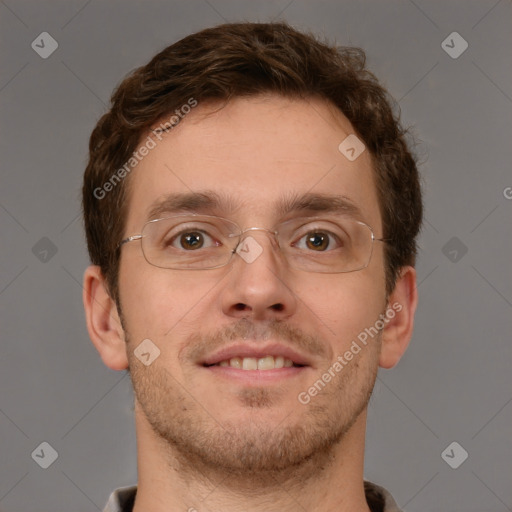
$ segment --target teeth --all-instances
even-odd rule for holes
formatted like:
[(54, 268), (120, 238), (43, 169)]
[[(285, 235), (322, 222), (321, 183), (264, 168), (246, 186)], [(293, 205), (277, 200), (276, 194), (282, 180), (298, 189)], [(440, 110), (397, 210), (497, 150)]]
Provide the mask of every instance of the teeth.
[(229, 364), (231, 367), (238, 368), (242, 368), (242, 360), (243, 359), (236, 357), (229, 360)]
[(274, 357), (270, 356), (266, 356), (266, 357), (258, 359), (258, 363), (257, 366), (258, 370), (261, 370), (274, 369), (275, 367)]
[(242, 368), (245, 370), (254, 370), (258, 369), (258, 360), (255, 358), (243, 358), (242, 364)]
[(229, 367), (246, 370), (268, 370), (278, 368), (289, 367), (293, 367), (293, 362), (289, 359), (279, 356), (274, 357), (269, 355), (262, 358), (243, 357), (245, 358), (235, 357), (228, 360), (221, 361), (218, 365), (224, 367)]

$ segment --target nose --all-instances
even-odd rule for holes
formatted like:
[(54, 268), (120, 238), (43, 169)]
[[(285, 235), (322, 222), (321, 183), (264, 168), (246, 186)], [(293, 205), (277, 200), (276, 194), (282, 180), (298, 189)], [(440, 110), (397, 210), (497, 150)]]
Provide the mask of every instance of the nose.
[(224, 314), (236, 318), (249, 318), (253, 320), (261, 320), (284, 319), (294, 314), (297, 307), (297, 299), (291, 287), (291, 276), (288, 268), (273, 232), (265, 229), (255, 228), (245, 230), (237, 249), (237, 254), (233, 255), (232, 268), (222, 291), (222, 306)]

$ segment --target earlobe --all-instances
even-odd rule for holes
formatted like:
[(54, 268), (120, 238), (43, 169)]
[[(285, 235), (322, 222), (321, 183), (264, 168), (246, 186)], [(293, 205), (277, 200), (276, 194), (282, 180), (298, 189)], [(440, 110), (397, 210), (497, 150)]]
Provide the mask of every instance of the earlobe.
[(91, 340), (98, 351), (105, 365), (114, 370), (125, 370), (128, 366), (124, 333), (120, 320), (115, 302), (109, 295), (105, 280), (99, 266), (91, 265), (85, 270), (83, 285), (83, 298), (87, 327)]
[(383, 368), (389, 369), (396, 365), (406, 350), (412, 336), (414, 321), (414, 317), (417, 305), (418, 297), (416, 283), (416, 272), (413, 267), (408, 266), (402, 268), (399, 278), (398, 278), (393, 291), (389, 298), (386, 314), (387, 322), (383, 330), (382, 335), (381, 352), (379, 361), (379, 365)]

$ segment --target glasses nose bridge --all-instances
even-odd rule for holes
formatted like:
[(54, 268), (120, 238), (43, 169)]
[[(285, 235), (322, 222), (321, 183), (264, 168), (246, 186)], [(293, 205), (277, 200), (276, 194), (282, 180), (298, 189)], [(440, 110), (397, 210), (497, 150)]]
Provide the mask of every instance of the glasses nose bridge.
[(244, 236), (247, 232), (258, 231), (263, 231), (268, 233), (272, 235), (274, 235), (275, 242), (276, 242), (278, 246), (280, 246), (279, 241), (278, 235), (278, 231), (274, 229), (271, 229), (259, 227), (250, 227), (240, 231), (239, 235), (239, 239), (240, 243), (245, 237)]

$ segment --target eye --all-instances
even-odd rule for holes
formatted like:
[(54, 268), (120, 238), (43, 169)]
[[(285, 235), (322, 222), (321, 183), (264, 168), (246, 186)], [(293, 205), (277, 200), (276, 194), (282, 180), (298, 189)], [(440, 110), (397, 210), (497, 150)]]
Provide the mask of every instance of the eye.
[(218, 241), (213, 239), (206, 231), (189, 229), (181, 231), (177, 234), (167, 238), (164, 245), (167, 246), (171, 246), (177, 249), (182, 249), (186, 251), (192, 251), (200, 249), (213, 247), (221, 245)]
[(337, 236), (330, 232), (325, 230), (314, 230), (308, 232), (292, 245), (300, 249), (304, 249), (319, 252), (325, 252), (330, 249), (338, 248), (335, 246), (341, 246), (342, 244)]

